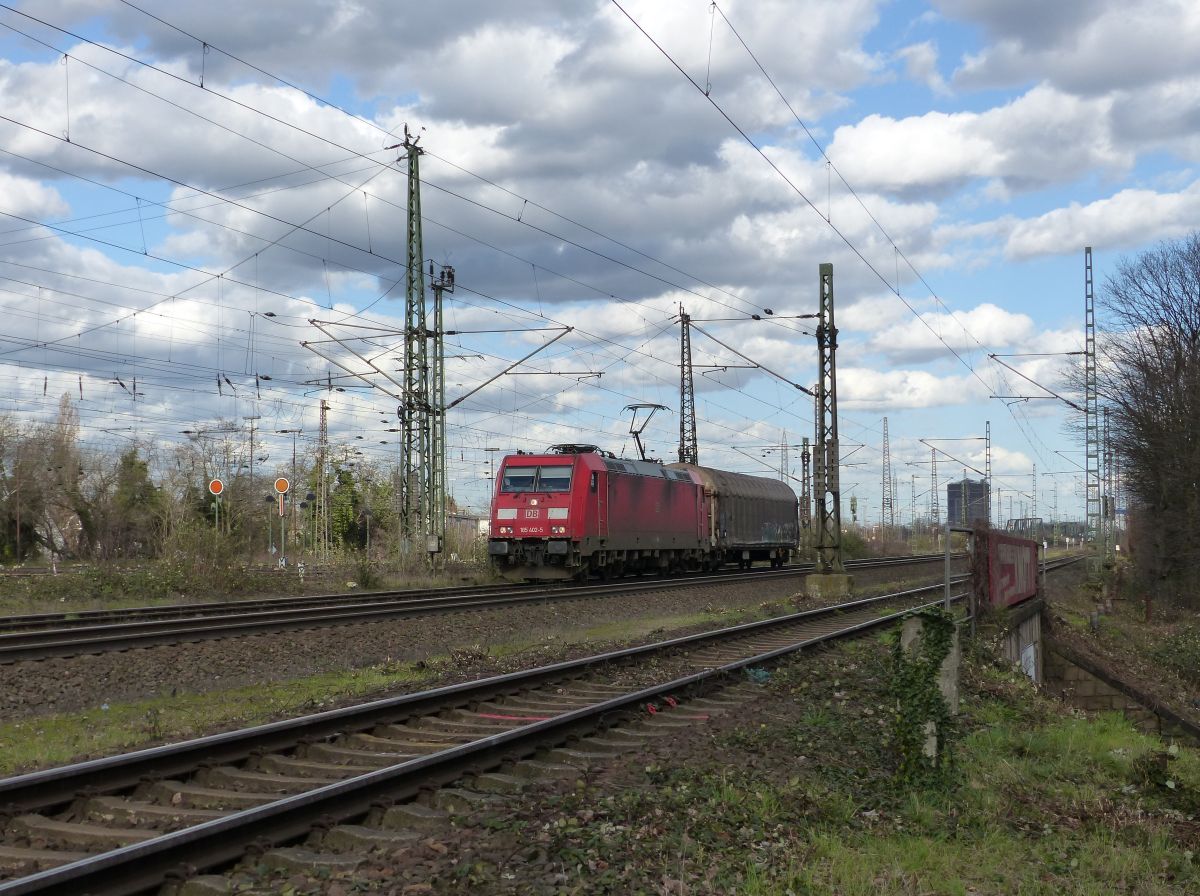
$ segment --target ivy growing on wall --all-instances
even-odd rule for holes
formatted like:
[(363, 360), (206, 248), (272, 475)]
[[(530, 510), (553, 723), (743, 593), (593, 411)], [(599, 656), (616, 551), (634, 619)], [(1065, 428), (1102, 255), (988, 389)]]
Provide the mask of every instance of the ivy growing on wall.
[[(892, 728), (892, 739), (897, 761), (897, 775), (902, 781), (912, 784), (934, 784), (944, 779), (953, 766), (953, 742), (958, 732), (956, 722), (938, 684), (942, 664), (952, 649), (955, 627), (954, 615), (941, 608), (928, 608), (915, 615), (924, 622), (916, 643), (906, 650), (897, 634), (893, 645), (889, 691), (895, 706)], [(932, 738), (932, 750), (925, 748)]]

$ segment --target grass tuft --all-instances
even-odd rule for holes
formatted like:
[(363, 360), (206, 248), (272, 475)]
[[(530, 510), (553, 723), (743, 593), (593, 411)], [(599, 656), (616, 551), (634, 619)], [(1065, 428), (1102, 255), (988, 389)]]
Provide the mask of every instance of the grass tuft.
[(284, 717), (320, 711), (344, 701), (402, 687), (410, 689), (432, 675), (409, 664), (386, 663), (377, 666), (273, 684), (266, 684), (204, 694), (183, 694), (103, 706), (83, 712), (66, 713), (0, 724), (0, 775), (11, 775), (25, 770), (55, 766), (88, 757), (106, 755), (159, 742), (183, 740), (233, 728), (245, 727)]

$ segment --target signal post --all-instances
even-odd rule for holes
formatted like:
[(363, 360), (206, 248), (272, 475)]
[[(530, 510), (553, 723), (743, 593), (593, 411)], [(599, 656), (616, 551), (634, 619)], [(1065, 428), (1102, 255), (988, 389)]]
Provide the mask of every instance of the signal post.
[(274, 483), (274, 488), (277, 494), (281, 531), (281, 554), (279, 560), (279, 568), (285, 569), (287, 564), (286, 527), (285, 497), (290, 488), (290, 481), (285, 477), (278, 477)]

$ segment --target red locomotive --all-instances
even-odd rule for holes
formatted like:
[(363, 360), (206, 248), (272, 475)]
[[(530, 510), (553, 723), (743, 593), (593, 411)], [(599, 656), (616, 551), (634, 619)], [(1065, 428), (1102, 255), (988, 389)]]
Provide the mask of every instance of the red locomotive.
[(712, 569), (734, 562), (747, 569), (754, 560), (769, 560), (772, 567), (784, 565), (798, 545), (797, 499), (793, 491), (781, 481), (695, 466), (620, 459), (592, 445), (554, 445), (547, 454), (511, 454), (503, 459), (493, 503), (488, 552), (497, 570), (508, 579), (561, 580), (595, 575), (605, 578), (630, 572), (667, 572)]

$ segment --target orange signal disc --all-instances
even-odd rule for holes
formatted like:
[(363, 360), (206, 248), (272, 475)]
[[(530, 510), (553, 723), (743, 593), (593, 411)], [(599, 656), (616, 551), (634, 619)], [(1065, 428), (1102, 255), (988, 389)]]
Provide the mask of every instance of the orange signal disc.
[(290, 483), (288, 479), (283, 477), (281, 477), (275, 480), (274, 487), (277, 493), (281, 495), (287, 493), (290, 488)]
[(208, 487), (211, 494), (218, 497), (223, 491), (224, 485), (221, 479), (214, 479), (209, 482)]

